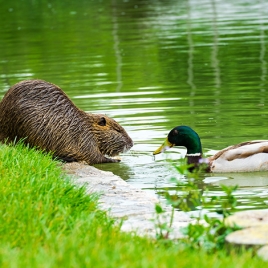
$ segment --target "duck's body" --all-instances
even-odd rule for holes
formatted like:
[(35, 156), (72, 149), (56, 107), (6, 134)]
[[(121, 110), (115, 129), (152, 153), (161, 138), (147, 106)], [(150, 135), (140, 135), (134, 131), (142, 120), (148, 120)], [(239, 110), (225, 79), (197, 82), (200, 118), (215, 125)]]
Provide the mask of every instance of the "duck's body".
[(236, 145), (230, 146), (216, 153), (214, 156), (204, 159), (202, 153), (202, 148), (200, 139), (197, 133), (188, 126), (178, 126), (171, 130), (166, 140), (162, 146), (153, 153), (156, 154), (160, 153), (174, 146), (183, 146), (187, 148), (186, 158), (187, 158), (189, 164), (193, 164), (196, 166), (204, 162), (208, 164), (207, 171), (210, 172), (245, 172), (264, 171), (268, 171), (268, 140), (259, 140), (244, 142)]
[(208, 158), (210, 165), (210, 172), (243, 172), (264, 171), (268, 171), (268, 140), (260, 140), (258, 141), (251, 141), (245, 142), (232, 146), (226, 148), (220, 151), (213, 156)]

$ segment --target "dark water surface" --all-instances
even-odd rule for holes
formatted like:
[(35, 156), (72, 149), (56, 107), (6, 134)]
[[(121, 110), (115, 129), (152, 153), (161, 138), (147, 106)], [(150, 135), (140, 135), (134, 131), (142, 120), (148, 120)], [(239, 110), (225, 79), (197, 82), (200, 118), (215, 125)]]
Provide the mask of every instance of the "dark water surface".
[[(0, 95), (3, 96), (10, 86), (23, 79), (36, 78), (47, 80), (60, 86), (82, 110), (97, 113), (104, 113), (114, 118), (125, 127), (136, 144), (130, 152), (122, 156), (122, 162), (118, 164), (96, 165), (101, 169), (113, 171), (134, 186), (143, 188), (154, 194), (164, 187), (175, 188), (168, 180), (173, 176), (180, 177), (171, 165), (186, 152), (183, 148), (176, 148), (154, 159), (151, 154), (162, 142), (171, 128), (185, 123), (195, 129), (200, 135), (205, 152), (212, 150), (218, 150), (232, 144), (253, 139), (268, 139), (267, 53), (268, 2), (261, 0), (257, 1), (241, 0), (175, 0), (159, 1), (151, 0), (63, 1), (56, 0), (50, 3), (43, 1), (18, 0), (1, 1), (0, 53)], [(244, 174), (216, 174), (203, 176), (197, 182), (200, 187), (208, 187), (211, 195), (221, 195), (219, 184), (240, 185), (237, 195), (239, 199), (238, 209), (267, 207), (268, 185), (268, 172)]]

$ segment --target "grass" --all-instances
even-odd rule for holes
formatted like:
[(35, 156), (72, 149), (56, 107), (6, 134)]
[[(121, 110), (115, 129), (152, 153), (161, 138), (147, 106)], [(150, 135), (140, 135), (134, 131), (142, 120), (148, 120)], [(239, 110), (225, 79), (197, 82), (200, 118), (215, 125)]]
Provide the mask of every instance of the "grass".
[(113, 220), (107, 217), (105, 213), (98, 209), (96, 195), (87, 195), (84, 188), (77, 188), (62, 172), (59, 163), (52, 161), (50, 156), (19, 144), (14, 147), (0, 146), (0, 209), (1, 213), (0, 222), (0, 267), (228, 267), (263, 267), (266, 263), (247, 252), (242, 254), (228, 253), (222, 251), (209, 255), (200, 250), (194, 250), (186, 249), (176, 242), (163, 243), (152, 239), (138, 237), (134, 234), (121, 233), (119, 227), (115, 225)]

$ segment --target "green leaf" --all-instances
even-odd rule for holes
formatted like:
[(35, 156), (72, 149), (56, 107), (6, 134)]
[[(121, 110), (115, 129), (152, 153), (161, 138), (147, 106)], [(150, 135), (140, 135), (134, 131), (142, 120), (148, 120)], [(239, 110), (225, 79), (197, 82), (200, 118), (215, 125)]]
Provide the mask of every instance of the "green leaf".
[(155, 210), (157, 214), (161, 214), (161, 213), (165, 212), (165, 211), (160, 204), (156, 204), (155, 206)]

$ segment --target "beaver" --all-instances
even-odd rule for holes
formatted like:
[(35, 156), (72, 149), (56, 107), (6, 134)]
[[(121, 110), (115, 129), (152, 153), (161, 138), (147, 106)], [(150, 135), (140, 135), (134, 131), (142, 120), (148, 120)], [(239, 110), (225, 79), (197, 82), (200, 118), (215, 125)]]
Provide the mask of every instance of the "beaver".
[(114, 120), (103, 114), (95, 114), (87, 113), (78, 108), (58, 86), (43, 80), (33, 80), (25, 80), (18, 83), (13, 86), (8, 90), (0, 103), (0, 142), (15, 143), (21, 139), (32, 147), (36, 147), (46, 152), (51, 152), (53, 157), (68, 162), (79, 161), (84, 161), (89, 164), (116, 162), (121, 160), (105, 157), (108, 156), (114, 156), (127, 151), (133, 146), (133, 142), (124, 129)]

